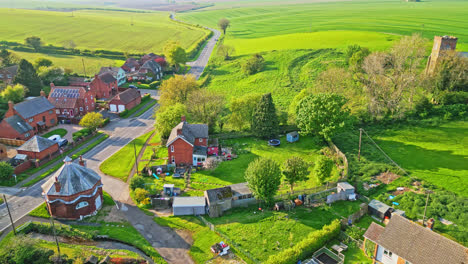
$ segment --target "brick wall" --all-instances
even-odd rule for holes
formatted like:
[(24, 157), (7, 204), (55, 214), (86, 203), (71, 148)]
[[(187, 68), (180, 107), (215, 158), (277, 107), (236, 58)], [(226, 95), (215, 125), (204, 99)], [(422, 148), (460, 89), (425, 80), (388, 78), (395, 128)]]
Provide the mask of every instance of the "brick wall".
[(116, 92), (118, 88), (118, 85), (117, 80), (113, 82), (108, 84), (104, 82), (96, 75), (94, 79), (90, 84), (90, 89), (92, 93), (94, 93), (97, 98), (110, 98), (112, 95), (112, 88), (114, 88)]
[[(187, 164), (192, 164), (193, 162), (192, 160), (193, 148), (192, 146), (183, 140), (179, 138), (171, 144), (168, 148), (169, 159), (168, 163), (172, 163), (172, 157), (175, 157), (175, 163), (178, 165), (182, 163)], [(171, 146), (174, 146), (174, 152), (171, 152)]]
[(200, 142), (200, 138), (196, 138), (195, 141), (195, 146), (203, 146), (207, 147), (207, 140), (206, 138), (202, 138)]
[(24, 154), (26, 155), (31, 159), (37, 159), (42, 160), (47, 159), (50, 157), (48, 156), (53, 157), (55, 153), (57, 153), (59, 149), (58, 144), (55, 144), (46, 149), (41, 152), (35, 152), (20, 150), (16, 151), (20, 154)]

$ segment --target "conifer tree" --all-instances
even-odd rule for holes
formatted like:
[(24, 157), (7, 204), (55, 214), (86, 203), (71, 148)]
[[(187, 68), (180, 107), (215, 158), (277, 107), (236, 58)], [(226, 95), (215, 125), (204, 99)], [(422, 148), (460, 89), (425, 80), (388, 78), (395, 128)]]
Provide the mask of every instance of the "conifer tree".
[(279, 123), (274, 104), (270, 93), (263, 95), (258, 104), (253, 114), (252, 119), (252, 131), (256, 136), (261, 138), (270, 139), (278, 135), (279, 127), (278, 128)]
[(27, 88), (29, 90), (28, 95), (35, 96), (39, 96), (42, 88), (42, 83), (36, 71), (31, 63), (24, 59), (22, 59), (19, 64), (18, 69), (17, 75), (15, 77), (13, 83), (17, 84), (21, 84)]

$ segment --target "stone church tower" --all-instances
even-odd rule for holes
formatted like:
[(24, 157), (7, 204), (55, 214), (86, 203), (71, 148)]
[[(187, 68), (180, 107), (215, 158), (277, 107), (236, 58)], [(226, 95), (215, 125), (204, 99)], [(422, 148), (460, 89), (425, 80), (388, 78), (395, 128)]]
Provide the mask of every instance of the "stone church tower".
[(434, 39), (434, 43), (431, 55), (429, 57), (426, 69), (426, 73), (430, 74), (434, 72), (435, 69), (437, 64), (439, 63), (445, 52), (450, 51), (454, 51), (456, 48), (456, 46), (458, 38), (451, 36), (435, 36)]

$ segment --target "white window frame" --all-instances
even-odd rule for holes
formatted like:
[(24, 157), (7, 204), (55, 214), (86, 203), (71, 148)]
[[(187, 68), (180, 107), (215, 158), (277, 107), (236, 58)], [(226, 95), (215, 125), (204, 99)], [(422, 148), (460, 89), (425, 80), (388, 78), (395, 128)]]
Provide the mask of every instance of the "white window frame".
[(29, 121), (31, 123), (35, 120), (32, 118), (30, 118)]
[(89, 203), (87, 201), (83, 201), (79, 203), (76, 205), (76, 210), (89, 206)]
[(81, 110), (79, 111), (83, 111), (83, 107), (78, 108)]
[(172, 145), (170, 146), (171, 152), (174, 152), (174, 148), (175, 150), (174, 145)]
[(56, 109), (56, 114), (60, 114), (60, 110), (58, 109)]
[(89, 102), (88, 101), (87, 97), (86, 99), (85, 97), (85, 103)]
[(199, 138), (199, 142), (203, 142), (203, 138)]

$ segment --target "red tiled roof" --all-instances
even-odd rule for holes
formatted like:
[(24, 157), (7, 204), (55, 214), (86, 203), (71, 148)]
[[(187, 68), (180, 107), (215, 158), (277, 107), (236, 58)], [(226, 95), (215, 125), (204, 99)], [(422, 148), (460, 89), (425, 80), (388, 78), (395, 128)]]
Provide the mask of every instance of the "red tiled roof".
[(86, 91), (83, 87), (63, 86), (54, 86), (50, 92), (48, 100), (52, 104), (57, 108), (75, 108), (76, 103), (79, 98), (84, 99), (86, 95)]

